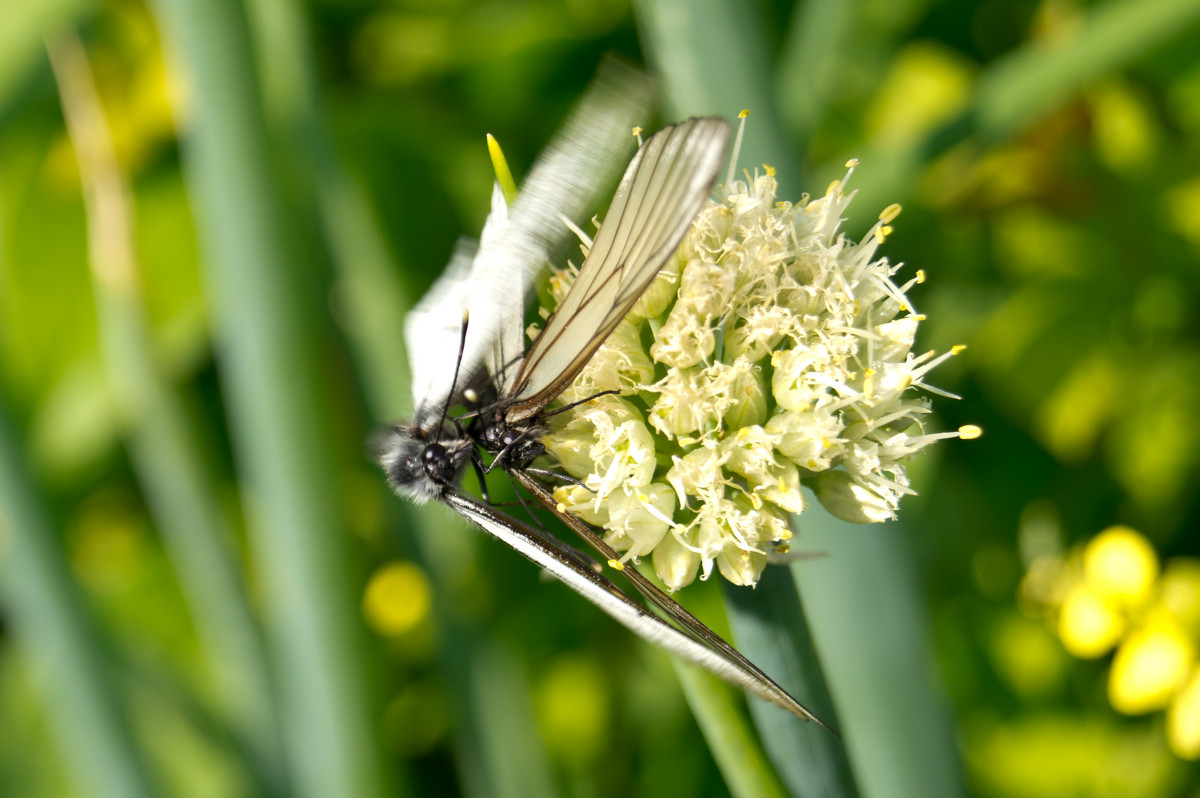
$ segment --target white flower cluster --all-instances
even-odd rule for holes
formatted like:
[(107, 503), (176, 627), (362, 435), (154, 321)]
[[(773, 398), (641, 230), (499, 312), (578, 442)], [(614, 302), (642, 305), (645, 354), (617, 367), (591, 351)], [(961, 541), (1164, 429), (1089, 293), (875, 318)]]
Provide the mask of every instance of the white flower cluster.
[[(911, 493), (903, 462), (924, 445), (943, 437), (978, 434), (975, 428), (927, 436), (919, 426), (929, 402), (910, 388), (926, 388), (925, 374), (949, 355), (911, 354), (919, 317), (912, 310), (904, 293), (921, 275), (900, 286), (891, 279), (897, 268), (875, 255), (900, 207), (888, 207), (862, 243), (848, 241), (838, 228), (851, 197), (842, 179), (817, 200), (777, 203), (774, 171), (719, 187), (721, 202), (709, 201), (673, 258), (560, 401), (564, 404), (618, 389), (557, 416), (544, 444), (566, 472), (584, 484), (559, 487), (554, 494), (564, 508), (606, 531), (606, 540), (628, 558), (651, 555), (657, 574), (673, 590), (716, 568), (733, 583), (754, 585), (767, 561), (767, 553), (790, 539), (788, 518), (805, 510), (802, 483), (836, 516), (855, 523), (893, 519), (901, 495)], [(552, 276), (549, 293), (560, 302), (574, 275), (567, 269)]]

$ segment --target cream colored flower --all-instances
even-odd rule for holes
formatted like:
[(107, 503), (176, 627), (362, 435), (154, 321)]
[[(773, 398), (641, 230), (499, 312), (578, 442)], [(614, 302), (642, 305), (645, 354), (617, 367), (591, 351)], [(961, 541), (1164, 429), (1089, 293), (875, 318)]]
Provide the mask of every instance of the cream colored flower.
[[(602, 397), (555, 417), (545, 445), (567, 471), (588, 487), (563, 486), (554, 495), (569, 509), (605, 529), (609, 542), (629, 556), (652, 554), (655, 570), (671, 590), (717, 569), (733, 583), (754, 585), (771, 551), (791, 537), (787, 519), (806, 509), (801, 487), (807, 485), (826, 508), (842, 519), (866, 523), (893, 519), (901, 496), (911, 493), (904, 464), (917, 451), (941, 437), (978, 435), (977, 429), (926, 435), (921, 425), (930, 408), (924, 392), (941, 393), (924, 382), (929, 371), (951, 354), (911, 354), (919, 320), (905, 293), (921, 274), (900, 285), (893, 280), (899, 268), (876, 254), (900, 208), (888, 207), (861, 243), (849, 240), (838, 230), (850, 200), (845, 180), (832, 184), (821, 198), (779, 203), (772, 168), (717, 187), (718, 200), (707, 202), (673, 258), (560, 401), (571, 403), (605, 390), (620, 390), (622, 398)], [(563, 269), (551, 279), (552, 298), (561, 301), (574, 273)]]

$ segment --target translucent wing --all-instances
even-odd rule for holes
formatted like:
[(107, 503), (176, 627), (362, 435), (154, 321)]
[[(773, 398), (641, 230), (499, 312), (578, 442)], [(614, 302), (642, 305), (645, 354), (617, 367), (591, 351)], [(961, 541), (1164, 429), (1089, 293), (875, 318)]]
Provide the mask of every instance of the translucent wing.
[[(498, 191), (493, 192), (492, 210), (473, 260), (457, 252), (443, 275), (406, 320), (405, 333), (413, 374), (413, 397), (419, 420), (458, 398), (468, 378), (486, 367), (498, 368), (497, 351), (512, 359), (521, 353), (525, 300), (551, 255), (570, 235), (560, 216), (577, 220), (602, 200), (604, 191), (612, 184), (634, 143), (630, 130), (647, 115), (651, 96), (648, 79), (640, 72), (608, 60), (564, 126), (536, 162), (512, 207), (507, 209)], [(462, 374), (455, 389), (453, 362), (459, 350), (463, 312), (468, 311), (469, 323), (461, 364)]]
[[(459, 240), (444, 272), (420, 301), (405, 317), (404, 330), (411, 373), (411, 388), (414, 405), (414, 424), (422, 428), (430, 415), (439, 416), (443, 405), (450, 401), (453, 367), (447, 367), (458, 354), (464, 310), (467, 306), (472, 265), (478, 249), (475, 240), (465, 238)], [(464, 358), (458, 385), (463, 386), (484, 365), (480, 359), (468, 363)]]
[(807, 719), (820, 721), (773, 681), (756, 668), (734, 661), (680, 631), (626, 595), (610, 580), (591, 569), (573, 552), (555, 539), (538, 533), (516, 520), (482, 503), (454, 488), (448, 488), (440, 499), (451, 508), (562, 581), (643, 639), (715, 674), (728, 682)]
[(573, 286), (534, 343), (514, 378), (505, 383), (506, 416), (509, 421), (523, 420), (539, 412), (572, 382), (587, 361), (638, 299), (677, 247), (707, 197), (723, 162), (729, 134), (729, 124), (718, 118), (696, 118), (662, 130), (646, 141), (630, 163)]

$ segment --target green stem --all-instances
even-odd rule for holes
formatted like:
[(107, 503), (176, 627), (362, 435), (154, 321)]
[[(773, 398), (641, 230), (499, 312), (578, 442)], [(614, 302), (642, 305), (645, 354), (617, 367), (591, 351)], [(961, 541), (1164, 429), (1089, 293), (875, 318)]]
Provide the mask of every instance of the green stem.
[(672, 663), (689, 705), (731, 793), (735, 798), (784, 798), (787, 793), (763, 751), (756, 735), (744, 713), (738, 707), (733, 691), (717, 678), (673, 658)]
[[(811, 711), (836, 730), (839, 726), (803, 608), (790, 574), (786, 569), (768, 567), (753, 590), (722, 583), (733, 636), (740, 649)], [(762, 736), (766, 750), (792, 795), (834, 798), (857, 795), (858, 791), (843, 741), (815, 724), (803, 720), (777, 707), (753, 700), (750, 709)]]
[(117, 798), (151, 798), (159, 793), (152, 784), (142, 752), (134, 739), (109, 658), (79, 590), (70, 573), (60, 537), (31, 478), (22, 446), (10, 425), (8, 409), (0, 395), (0, 598), (12, 623), (14, 638), (29, 656), (49, 689), (44, 692), (51, 726), (64, 753), (79, 795), (102, 795)]
[(861, 786), (865, 794), (917, 798), (964, 795), (965, 790), (948, 711), (933, 684), (934, 665), (928, 656), (932, 644), (912, 555), (900, 524), (854, 525), (836, 520), (814, 503), (800, 519), (800, 533), (792, 544), (799, 550), (823, 553), (822, 558), (794, 563), (789, 570), (801, 594), (828, 669), (830, 686), (846, 724), (847, 745)]
[(329, 418), (310, 335), (321, 313), (307, 304), (296, 275), (306, 262), (291, 246), (259, 99), (245, 17), (236, 0), (159, 0), (157, 7), (168, 47), (178, 58), (189, 85), (189, 127), (184, 138), (185, 172), (207, 258), (206, 278), (214, 311), (217, 352), (249, 516), (248, 528), (263, 578), (269, 637), (275, 659), (293, 789), (298, 795), (372, 798), (384, 794), (384, 774), (365, 694), (363, 638), (354, 597), (357, 592), (347, 571), (345, 538), (335, 502), (336, 473), (327, 442)]
[(795, 148), (781, 133), (761, 28), (761, 20), (752, 16), (755, 6), (721, 0), (635, 0), (634, 5), (647, 58), (662, 77), (664, 98), (671, 118), (713, 114), (732, 119), (743, 109), (751, 111), (743, 140), (740, 167), (752, 168), (763, 162), (776, 166), (783, 196), (803, 184)]
[[(351, 178), (333, 144), (305, 37), (306, 23), (297, 4), (278, 0), (252, 0), (250, 6), (274, 142), (315, 203), (305, 211), (317, 222), (328, 244), (342, 299), (348, 346), (364, 384), (365, 396), (373, 420), (380, 425), (410, 415), (409, 372), (402, 335), (404, 316), (415, 300), (406, 294), (361, 186)], [(437, 597), (435, 615), (440, 643), (439, 654), (455, 713), (457, 762), (470, 795), (552, 795), (553, 773), (540, 742), (524, 677), (516, 667), (493, 667), (486, 658), (502, 649), (488, 629), (466, 627), (445, 610), (457, 601), (451, 575), (459, 566), (458, 554), (436, 544), (446, 534), (444, 509), (406, 507), (387, 514), (394, 529), (404, 517), (406, 532), (415, 539), (415, 555), (431, 578)], [(474, 530), (455, 530), (452, 534), (475, 536), (471, 546), (483, 540)], [(380, 490), (386, 489), (380, 474)]]
[(780, 118), (785, 125), (797, 152), (805, 152), (810, 138), (824, 117), (834, 87), (838, 85), (838, 67), (847, 57), (847, 42), (853, 30), (853, 16), (859, 4), (845, 0), (808, 0), (796, 4), (783, 46), (777, 70), (775, 97)]
[(281, 785), (282, 756), (260, 632), (230, 547), (232, 533), (211, 480), (196, 453), (202, 450), (177, 397), (172, 394), (153, 362), (140, 291), (140, 271), (134, 250), (133, 213), (129, 190), (119, 167), (82, 44), (74, 36), (64, 36), (48, 46), (66, 121), (79, 164), (89, 225), (89, 247), (100, 340), (108, 382), (130, 431), (133, 464), (186, 595), (217, 689), (223, 715), (228, 718), (243, 746), (254, 752), (252, 765), (259, 773), (259, 782)]

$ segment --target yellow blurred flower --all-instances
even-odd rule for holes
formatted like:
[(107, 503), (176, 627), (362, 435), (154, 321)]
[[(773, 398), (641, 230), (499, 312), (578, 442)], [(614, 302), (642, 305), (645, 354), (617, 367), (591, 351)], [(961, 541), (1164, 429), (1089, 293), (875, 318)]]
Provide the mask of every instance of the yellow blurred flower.
[(1085, 574), (1088, 585), (1102, 597), (1130, 606), (1136, 606), (1144, 602), (1159, 571), (1157, 555), (1149, 542), (1135, 530), (1125, 526), (1113, 526), (1103, 531), (1089, 542), (1085, 548), (1083, 558)]
[(427, 577), (419, 567), (409, 562), (395, 561), (381, 566), (372, 576), (365, 591), (363, 601), (363, 613), (370, 627), (381, 635), (398, 636), (411, 631), (428, 616), (431, 604), (431, 593)]
[(1071, 654), (1083, 658), (1096, 658), (1109, 651), (1120, 639), (1126, 628), (1126, 623), (1105, 598), (1088, 584), (1080, 583), (1071, 588), (1063, 601), (1059, 616), (1057, 632), (1064, 645)]
[(1200, 759), (1200, 596), (1200, 559), (1178, 558), (1168, 561), (1162, 571), (1154, 548), (1144, 536), (1127, 526), (1113, 526), (1065, 554), (1044, 554), (1033, 559), (1022, 583), (1022, 596), (1043, 613), (1069, 653), (1082, 658), (1097, 658), (1117, 646), (1108, 681), (1108, 698), (1114, 709), (1125, 714), (1138, 714), (1167, 709), (1166, 733), (1171, 750), (1181, 758)]
[(1153, 619), (1126, 637), (1118, 648), (1110, 675), (1108, 689), (1109, 699), (1115, 709), (1126, 714), (1138, 714), (1165, 708), (1190, 671), (1195, 660), (1195, 645), (1168, 613), (1156, 613)]
[(1200, 638), (1200, 559), (1183, 557), (1170, 560), (1158, 584), (1158, 602), (1177, 619), (1194, 638)]
[(1167, 715), (1167, 737), (1172, 750), (1182, 758), (1193, 760), (1200, 759), (1200, 668), (1195, 668), (1189, 680), (1173, 701)]

